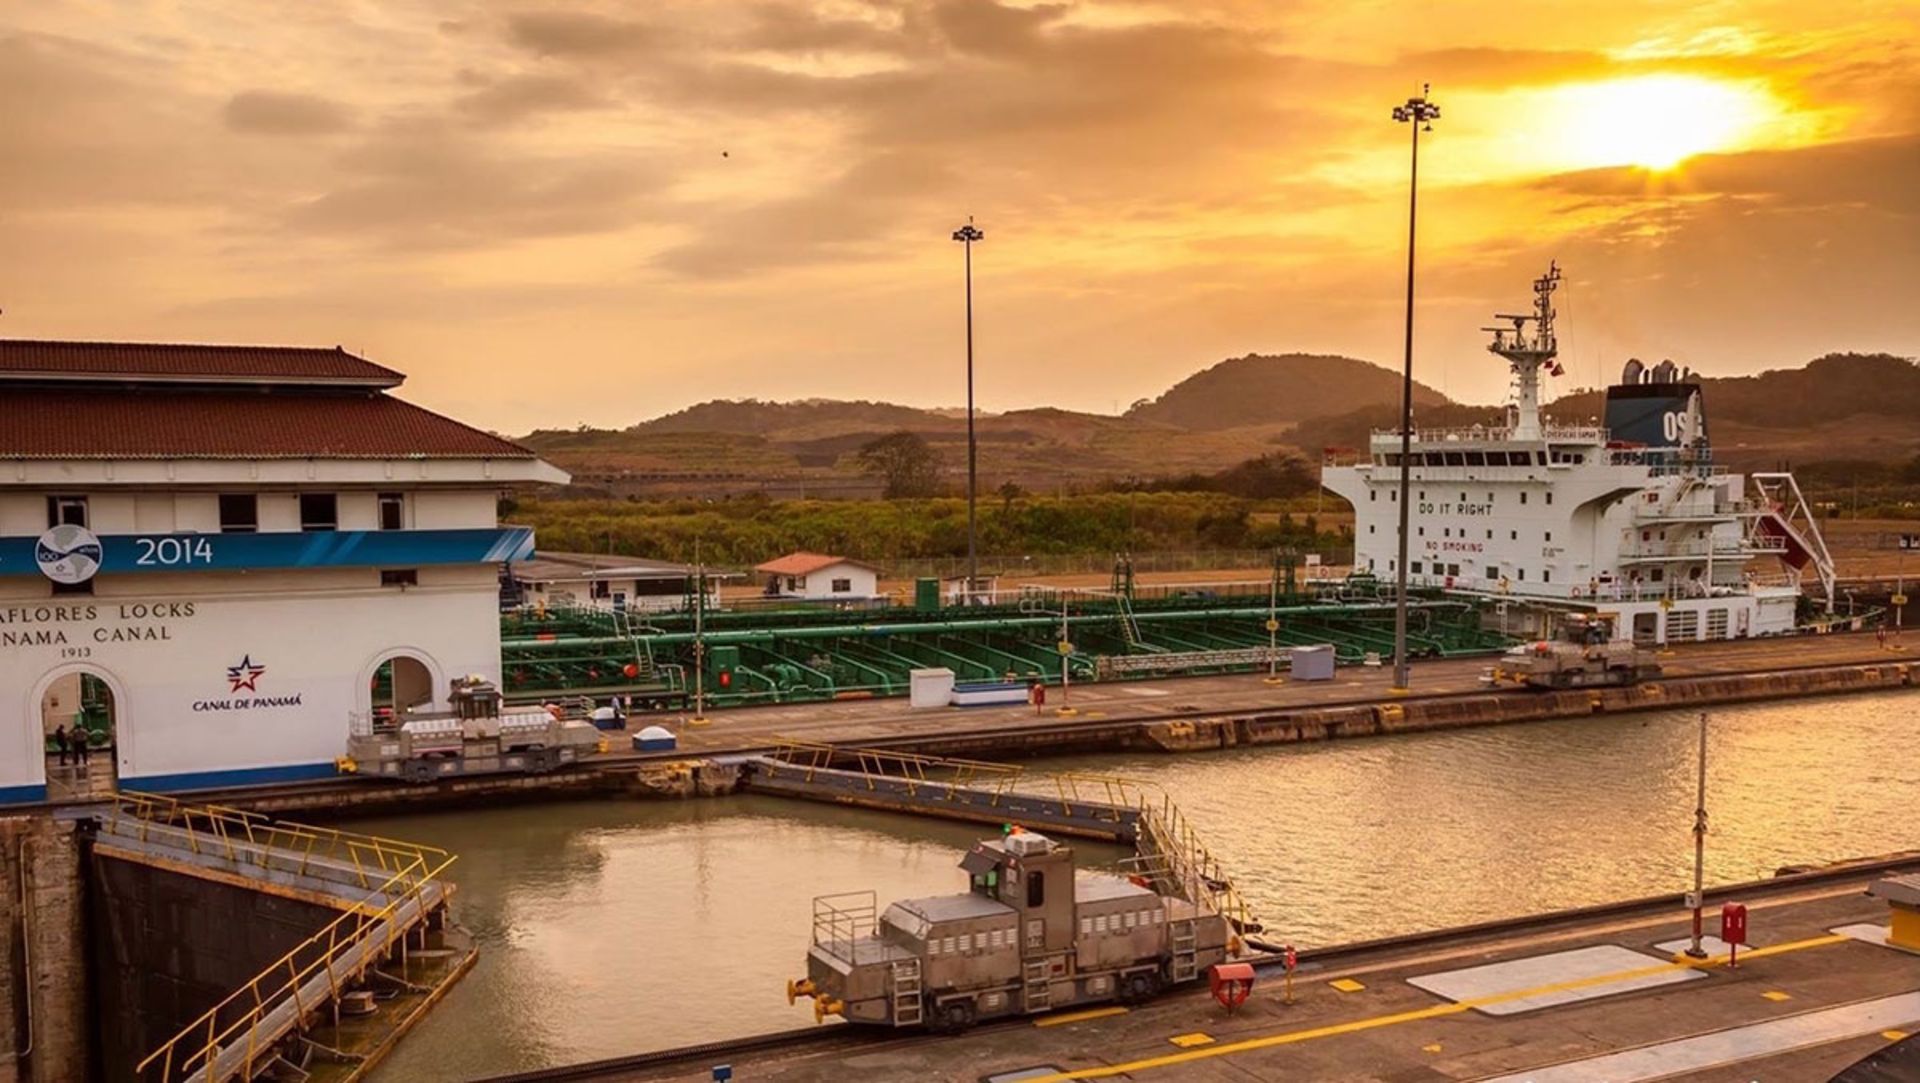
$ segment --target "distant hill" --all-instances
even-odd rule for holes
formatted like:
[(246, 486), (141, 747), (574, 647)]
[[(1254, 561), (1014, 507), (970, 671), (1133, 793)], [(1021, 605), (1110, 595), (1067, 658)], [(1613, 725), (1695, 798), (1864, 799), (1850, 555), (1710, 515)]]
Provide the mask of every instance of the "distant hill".
[[(1137, 403), (1125, 413), (1130, 418), (1165, 423), (1192, 430), (1209, 430), (1302, 421), (1308, 418), (1344, 414), (1370, 406), (1398, 404), (1401, 392), (1401, 374), (1375, 364), (1343, 356), (1296, 354), (1272, 356), (1253, 354), (1223, 361), (1182, 380), (1156, 399)], [(1415, 381), (1414, 400), (1416, 406), (1445, 404), (1448, 400), (1438, 392)]]
[[(1701, 378), (1702, 394), (1710, 425), (1723, 421), (1772, 428), (1812, 427), (1861, 415), (1881, 415), (1904, 418), (1920, 415), (1920, 367), (1914, 360), (1886, 354), (1833, 353), (1817, 358), (1798, 368), (1770, 370), (1751, 376)], [(1603, 391), (1584, 391), (1552, 401), (1546, 410), (1570, 416), (1599, 414), (1604, 400)]]
[[(1326, 447), (1364, 447), (1370, 430), (1392, 428), (1398, 416), (1399, 373), (1348, 357), (1291, 354), (1235, 358), (1216, 364), (1116, 417), (1038, 406), (978, 417), (981, 487), (990, 491), (1009, 481), (1037, 490), (1216, 473), (1243, 461), (1292, 448), (1311, 461)], [(622, 430), (542, 430), (522, 440), (587, 484), (615, 488), (615, 479), (637, 493), (750, 491), (773, 478), (805, 486), (861, 480), (856, 454), (869, 441), (896, 431), (915, 432), (940, 454), (951, 485), (961, 485), (965, 466), (965, 414), (949, 408), (921, 409), (880, 402), (815, 400), (780, 403), (749, 400), (705, 402)], [(1799, 368), (1701, 381), (1718, 459), (1740, 468), (1841, 459), (1905, 463), (1920, 449), (1920, 368), (1910, 359), (1881, 354), (1830, 354)], [(1499, 423), (1501, 408), (1452, 403), (1433, 389), (1415, 384), (1416, 423), (1424, 427)], [(1582, 421), (1602, 414), (1602, 392), (1581, 390), (1546, 405), (1547, 415)]]
[(857, 431), (885, 432), (903, 429), (944, 428), (954, 424), (953, 419), (939, 412), (880, 402), (813, 399), (781, 403), (749, 399), (708, 401), (632, 426), (629, 431), (650, 434), (677, 433), (726, 433), (759, 435), (808, 432), (818, 437)]

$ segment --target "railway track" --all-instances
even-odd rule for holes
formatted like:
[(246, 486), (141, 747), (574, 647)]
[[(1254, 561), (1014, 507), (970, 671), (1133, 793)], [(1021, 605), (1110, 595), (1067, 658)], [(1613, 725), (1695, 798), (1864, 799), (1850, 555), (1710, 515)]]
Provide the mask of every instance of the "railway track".
[[(618, 1079), (632, 1073), (680, 1067), (700, 1068), (749, 1054), (782, 1051), (809, 1053), (858, 1048), (899, 1049), (942, 1041), (942, 1036), (923, 1032), (900, 1032), (839, 1024), (788, 1030), (490, 1077), (477, 1083), (557, 1083), (567, 1081)], [(1643, 916), (1681, 907), (1683, 895), (1674, 893), (1335, 946), (1298, 950), (1298, 972), (1323, 972), (1364, 962), (1375, 957), (1440, 946), (1467, 949), (1480, 942), (1532, 933), (1548, 933), (1616, 919)], [(1736, 898), (1751, 902), (1920, 868), (1920, 852), (1911, 852), (1713, 888), (1706, 893), (1708, 901)], [(1279, 974), (1284, 964), (1277, 954), (1254, 956), (1255, 970), (1265, 978)], [(979, 1023), (976, 1032), (1031, 1026), (1026, 1016)], [(1186, 988), (1166, 995), (1173, 998), (1199, 999), (1208, 995), (1204, 988)]]

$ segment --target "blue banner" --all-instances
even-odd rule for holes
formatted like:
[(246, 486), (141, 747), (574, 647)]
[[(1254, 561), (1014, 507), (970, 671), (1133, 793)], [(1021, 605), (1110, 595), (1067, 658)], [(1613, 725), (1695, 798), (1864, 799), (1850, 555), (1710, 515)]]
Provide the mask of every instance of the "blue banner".
[[(229, 533), (182, 533), (139, 535), (110, 535), (97, 538), (98, 571), (109, 573), (363, 566), (403, 567), (463, 563), (495, 563), (532, 557), (533, 530), (525, 526), (491, 529)], [(0, 538), (0, 575), (55, 575), (47, 569), (61, 556), (71, 556), (33, 538)], [(78, 542), (90, 559), (95, 552), (89, 537)]]

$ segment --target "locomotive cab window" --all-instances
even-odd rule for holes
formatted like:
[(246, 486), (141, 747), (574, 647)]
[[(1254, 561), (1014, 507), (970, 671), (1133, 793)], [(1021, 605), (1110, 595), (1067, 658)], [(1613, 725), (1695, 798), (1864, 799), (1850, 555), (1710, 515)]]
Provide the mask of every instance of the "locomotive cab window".
[(1045, 897), (1045, 873), (1036, 871), (1029, 874), (1026, 889), (1026, 903), (1028, 908), (1037, 908), (1044, 905)]

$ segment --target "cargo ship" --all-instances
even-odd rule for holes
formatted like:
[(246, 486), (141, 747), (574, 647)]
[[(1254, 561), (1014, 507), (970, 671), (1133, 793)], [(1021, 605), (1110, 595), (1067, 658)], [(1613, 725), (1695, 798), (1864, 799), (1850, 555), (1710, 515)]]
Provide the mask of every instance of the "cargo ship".
[[(1542, 374), (1560, 375), (1553, 298), (1562, 276), (1556, 263), (1534, 282), (1532, 312), (1497, 315), (1488, 349), (1508, 364), (1512, 381), (1502, 417), (1490, 423), (1451, 428), (1414, 428), (1405, 440), (1409, 503), (1407, 577), (1410, 585), (1490, 599), (1513, 634), (1544, 634), (1569, 610), (1605, 614), (1616, 636), (1647, 645), (1790, 634), (1817, 612), (1833, 613), (1834, 571), (1830, 553), (1791, 472), (1732, 473), (1714, 462), (1701, 383), (1671, 362), (1626, 361), (1620, 381), (1606, 390), (1604, 418), (1582, 422), (1549, 418), (1540, 405)], [(1328, 456), (1322, 483), (1355, 508), (1355, 574), (1397, 578), (1403, 434), (1397, 429), (1373, 432), (1365, 453)]]

